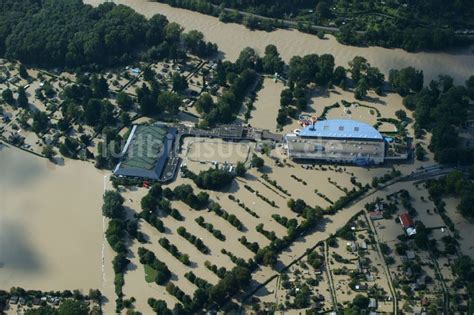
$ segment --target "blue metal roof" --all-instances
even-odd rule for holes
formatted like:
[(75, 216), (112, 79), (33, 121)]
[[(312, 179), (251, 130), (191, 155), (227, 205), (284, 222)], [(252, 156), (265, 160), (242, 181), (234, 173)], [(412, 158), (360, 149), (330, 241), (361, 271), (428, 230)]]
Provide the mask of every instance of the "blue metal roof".
[(323, 138), (358, 139), (379, 140), (383, 140), (382, 135), (373, 127), (367, 124), (358, 121), (346, 119), (335, 119), (331, 120), (327, 120), (317, 121), (314, 126), (310, 125), (304, 128), (299, 135), (301, 137), (312, 137)]

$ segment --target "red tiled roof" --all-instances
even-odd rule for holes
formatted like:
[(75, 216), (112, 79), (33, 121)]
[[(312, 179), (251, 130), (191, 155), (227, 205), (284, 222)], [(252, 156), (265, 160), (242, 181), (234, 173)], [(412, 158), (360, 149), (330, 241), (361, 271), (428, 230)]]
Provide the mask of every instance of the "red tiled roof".
[(399, 218), (400, 218), (401, 226), (402, 224), (403, 228), (413, 227), (414, 225), (414, 223), (412, 219), (408, 213), (405, 213), (401, 214)]

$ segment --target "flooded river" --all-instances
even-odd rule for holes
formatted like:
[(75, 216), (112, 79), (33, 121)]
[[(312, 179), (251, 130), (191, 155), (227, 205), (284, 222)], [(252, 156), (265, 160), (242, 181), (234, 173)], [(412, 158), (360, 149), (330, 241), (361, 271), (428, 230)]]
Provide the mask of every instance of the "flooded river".
[[(334, 55), (338, 65), (347, 66), (348, 62), (358, 55), (363, 56), (373, 65), (379, 67), (387, 76), (390, 69), (411, 66), (424, 71), (426, 83), (437, 78), (439, 74), (449, 74), (459, 83), (463, 83), (469, 76), (474, 74), (474, 46), (453, 52), (421, 53), (409, 53), (400, 49), (389, 49), (377, 47), (358, 47), (346, 46), (339, 43), (331, 36), (323, 41), (316, 36), (302, 33), (294, 30), (278, 30), (273, 32), (255, 31), (248, 30), (244, 26), (232, 23), (226, 24), (221, 22), (216, 18), (187, 10), (179, 9), (162, 4), (145, 0), (114, 0), (115, 3), (130, 6), (138, 12), (148, 17), (158, 13), (165, 15), (171, 21), (179, 23), (187, 30), (195, 29), (201, 31), (208, 41), (215, 42), (223, 53), (226, 59), (235, 60), (244, 47), (254, 47), (261, 55), (268, 44), (275, 44), (286, 62), (293, 56), (314, 53), (320, 54), (329, 53)], [(84, 0), (85, 3), (95, 5), (104, 2), (103, 0)]]

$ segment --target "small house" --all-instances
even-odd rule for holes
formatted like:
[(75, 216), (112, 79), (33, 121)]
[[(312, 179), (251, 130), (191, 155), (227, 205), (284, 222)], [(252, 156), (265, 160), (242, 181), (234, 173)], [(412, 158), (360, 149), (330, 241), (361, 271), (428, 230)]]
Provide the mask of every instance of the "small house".
[(415, 252), (410, 250), (406, 251), (406, 257), (408, 260), (412, 260), (415, 259)]
[(369, 302), (368, 308), (371, 309), (377, 309), (377, 300), (375, 298), (371, 298), (370, 297)]
[(15, 295), (14, 295), (10, 297), (9, 303), (13, 305), (16, 305), (18, 303), (19, 299), (19, 297)]
[(364, 240), (358, 242), (358, 247), (362, 250), (366, 250), (368, 249), (367, 244)]
[(399, 216), (400, 223), (408, 236), (412, 236), (416, 234), (416, 229), (413, 221), (411, 217), (408, 213), (404, 213)]
[(408, 213), (404, 213), (399, 216), (400, 222), (403, 228), (406, 229), (412, 227), (414, 227), (414, 223), (411, 217)]
[(378, 220), (382, 220), (383, 218), (383, 213), (381, 211), (377, 210), (375, 211), (373, 211), (369, 212), (369, 214), (370, 218), (374, 221)]
[(366, 284), (357, 284), (357, 286), (356, 284), (354, 288), (355, 290), (356, 291), (367, 291), (368, 289), (368, 285)]

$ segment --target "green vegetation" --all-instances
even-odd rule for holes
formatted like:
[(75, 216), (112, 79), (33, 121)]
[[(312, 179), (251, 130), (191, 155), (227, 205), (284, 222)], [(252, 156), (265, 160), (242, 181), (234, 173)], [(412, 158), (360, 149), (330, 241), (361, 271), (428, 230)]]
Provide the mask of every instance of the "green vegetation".
[(211, 202), (210, 207), (209, 205), (209, 210), (213, 212), (220, 217), (224, 219), (237, 229), (237, 230), (242, 231), (244, 226), (242, 222), (233, 214), (229, 214), (228, 212), (221, 208), (219, 204), (215, 202)]
[(150, 266), (151, 265), (144, 265), (145, 276), (145, 280), (148, 284), (149, 283), (155, 282), (155, 280), (157, 277), (157, 271)]
[[(472, 98), (471, 92), (472, 88), (471, 79), (467, 81), (465, 86), (454, 86), (452, 77), (446, 76), (440, 76), (439, 81), (433, 81), (426, 87), (422, 88), (419, 92), (406, 95), (403, 101), (406, 108), (414, 111), (415, 122), (415, 135), (419, 138), (421, 138), (425, 130), (430, 131), (432, 135), (429, 148), (434, 152), (435, 158), (438, 162), (445, 164), (455, 163), (466, 164), (470, 164), (474, 162), (473, 148), (462, 146), (459, 135), (460, 129), (466, 125), (469, 115), (470, 108), (469, 103)], [(419, 152), (417, 156), (422, 157), (422, 152)]]
[(237, 199), (232, 195), (228, 195), (228, 198), (233, 201), (235, 202), (243, 209), (248, 213), (254, 217), (256, 218), (260, 218), (256, 212), (252, 210), (248, 207), (242, 202), (238, 199)]
[(47, 314), (56, 315), (64, 315), (68, 314), (81, 315), (86, 315), (90, 314), (89, 312), (89, 308), (85, 302), (71, 299), (67, 299), (61, 303), (57, 309), (52, 307), (48, 305), (41, 306), (36, 309), (28, 309), (24, 314), (31, 315), (43, 315)]
[(156, 258), (155, 254), (146, 248), (140, 247), (138, 250), (138, 255), (140, 259), (141, 264), (145, 265), (145, 271), (147, 274), (147, 265), (156, 272), (152, 273), (156, 276), (153, 280), (157, 285), (163, 285), (167, 283), (171, 276), (171, 273), (166, 265), (162, 262)]
[(210, 251), (208, 247), (204, 244), (202, 240), (194, 235), (193, 235), (187, 231), (185, 227), (181, 226), (177, 229), (177, 233), (184, 238), (189, 242), (195, 246), (198, 250), (204, 254), (208, 254)]
[(474, 218), (474, 184), (472, 180), (459, 171), (455, 171), (442, 178), (428, 181), (426, 186), (430, 195), (438, 209), (445, 208), (441, 205), (443, 196), (455, 195), (461, 199), (457, 209), (465, 218)]
[(203, 217), (201, 216), (195, 219), (196, 224), (197, 223), (203, 228), (210, 232), (213, 236), (219, 240), (224, 241), (225, 241), (226, 238), (224, 234), (219, 230), (215, 229), (213, 225), (210, 223), (206, 223)]
[(168, 310), (167, 304), (165, 301), (161, 300), (157, 300), (153, 298), (149, 298), (148, 301), (147, 301), (149, 305), (156, 314), (165, 315), (171, 315), (173, 314), (171, 310), (169, 308)]
[(263, 174), (261, 177), (268, 183), (277, 189), (281, 192), (288, 196), (292, 196), (291, 195), (288, 191), (278, 184), (279, 183), (275, 180), (270, 179), (268, 175), (267, 174)]
[(212, 286), (210, 283), (203, 279), (197, 276), (191, 271), (185, 274), (186, 279), (190, 281), (190, 282), (194, 284), (200, 289), (207, 290), (211, 288)]
[(196, 210), (204, 209), (208, 205), (209, 201), (209, 195), (205, 192), (201, 192), (197, 195), (195, 195), (192, 186), (185, 184), (174, 187), (173, 196), (174, 198), (182, 201), (188, 205), (192, 208)]
[[(57, 66), (66, 66), (71, 68), (91, 65), (112, 66), (127, 63), (138, 57), (138, 53), (143, 52), (154, 57), (165, 58), (174, 58), (181, 54), (182, 48), (180, 44), (182, 29), (176, 23), (169, 23), (164, 16), (155, 15), (149, 21), (128, 7), (111, 3), (105, 3), (96, 8), (84, 4), (79, 0), (73, 0), (25, 1), (21, 3), (11, 0), (1, 2), (0, 18), (3, 22), (0, 29), (0, 54), (8, 58), (18, 59), (25, 63), (52, 67)], [(186, 48), (199, 55), (208, 55), (216, 52), (216, 46), (202, 42), (202, 36), (194, 32), (184, 36)]]
[(258, 191), (255, 190), (248, 185), (246, 183), (244, 186), (245, 190), (246, 189), (250, 192), (257, 195), (260, 199), (264, 201), (271, 206), (275, 208), (279, 208), (276, 204), (276, 202), (272, 200), (269, 199), (263, 195)]
[(234, 177), (231, 173), (222, 170), (216, 169), (210, 169), (206, 171), (201, 171), (198, 176), (183, 166), (182, 171), (184, 175), (194, 181), (194, 182), (199, 188), (213, 190), (221, 190), (227, 186), (233, 181)]
[(117, 296), (116, 303), (116, 309), (119, 313), (124, 307), (123, 294), (122, 290), (124, 283), (124, 275), (130, 262), (127, 258), (127, 248), (126, 246), (128, 239), (134, 238), (138, 238), (137, 224), (136, 220), (125, 220), (124, 217), (125, 216), (123, 204), (124, 200), (122, 196), (116, 191), (105, 191), (103, 198), (103, 205), (102, 207), (103, 215), (110, 218), (105, 235), (106, 238), (111, 247), (117, 254), (113, 260), (115, 292)]
[(170, 243), (168, 239), (164, 237), (159, 239), (159, 244), (169, 252), (176, 258), (185, 265), (189, 266), (190, 264), (189, 255), (181, 253), (175, 245)]
[(248, 249), (255, 253), (256, 254), (260, 248), (258, 242), (252, 242), (248, 241), (246, 237), (244, 236), (243, 236), (239, 238), (239, 242), (243, 245)]
[(254, 84), (258, 76), (253, 68), (256, 67), (252, 64), (255, 51), (249, 57), (245, 49), (241, 52), (241, 57), (233, 64), (227, 61), (223, 62), (218, 61), (216, 70), (217, 74), (216, 83), (222, 86), (230, 85), (225, 89), (215, 106), (211, 100), (202, 100), (199, 105), (203, 120), (200, 125), (204, 127), (216, 125), (218, 123), (229, 123), (234, 121), (242, 106), (243, 101), (246, 95)]

